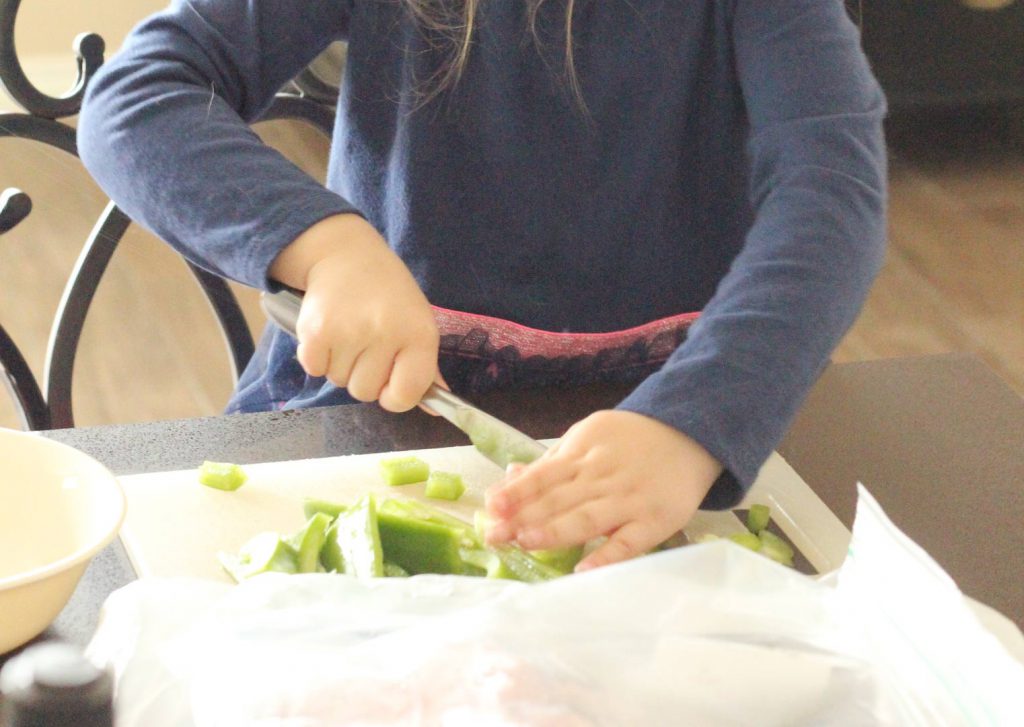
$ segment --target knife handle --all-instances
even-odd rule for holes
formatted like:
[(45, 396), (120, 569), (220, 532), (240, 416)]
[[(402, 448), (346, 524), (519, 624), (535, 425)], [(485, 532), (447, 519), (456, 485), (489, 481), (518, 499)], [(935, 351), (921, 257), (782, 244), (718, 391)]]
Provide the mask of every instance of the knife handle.
[(263, 292), (260, 298), (260, 305), (268, 319), (293, 336), (296, 336), (297, 321), (302, 302), (301, 294), (287, 287), (273, 293)]

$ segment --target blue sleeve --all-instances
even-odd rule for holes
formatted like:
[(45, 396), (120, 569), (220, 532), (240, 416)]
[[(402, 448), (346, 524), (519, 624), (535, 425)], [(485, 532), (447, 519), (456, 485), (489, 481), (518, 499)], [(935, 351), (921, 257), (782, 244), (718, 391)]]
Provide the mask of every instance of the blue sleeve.
[(269, 107), (276, 92), (332, 42), (346, 36), (351, 0), (174, 0), (168, 9), (146, 20), (131, 33), (121, 51), (98, 72), (89, 89), (78, 125), (79, 149), (83, 162), (102, 188), (128, 215), (204, 268), (254, 287), (267, 287), (266, 271), (278, 252), (310, 226), (333, 214), (354, 211), (350, 204), (312, 179), (260, 140), (248, 126)]
[(886, 235), (887, 168), (883, 129), (886, 102), (862, 52), (857, 31), (840, 0), (734, 0), (732, 22), (734, 60), (749, 121), (750, 194), (755, 216), (743, 247), (686, 340), (660, 371), (646, 380), (620, 406), (667, 422), (701, 443), (727, 469), (704, 501), (706, 509), (732, 507), (754, 480), (762, 464), (783, 437), (797, 409), (856, 316), (883, 261)]

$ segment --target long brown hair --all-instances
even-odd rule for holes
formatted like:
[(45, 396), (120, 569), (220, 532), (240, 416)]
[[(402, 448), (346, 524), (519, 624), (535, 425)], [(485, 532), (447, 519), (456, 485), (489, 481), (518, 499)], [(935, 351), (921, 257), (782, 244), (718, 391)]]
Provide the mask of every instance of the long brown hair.
[[(425, 91), (420, 104), (427, 102), (443, 91), (456, 85), (462, 76), (467, 65), (474, 36), (479, 8), (485, 0), (403, 0), (423, 28), (440, 37), (447, 48), (442, 50), (446, 53), (447, 61), (428, 78)], [(573, 17), (575, 0), (565, 0), (565, 35), (564, 68), (565, 79), (573, 96), (582, 109), (586, 110), (579, 81), (576, 72), (573, 48)], [(537, 21), (540, 8), (547, 0), (527, 0), (527, 26), (539, 46), (540, 41), (537, 29)]]

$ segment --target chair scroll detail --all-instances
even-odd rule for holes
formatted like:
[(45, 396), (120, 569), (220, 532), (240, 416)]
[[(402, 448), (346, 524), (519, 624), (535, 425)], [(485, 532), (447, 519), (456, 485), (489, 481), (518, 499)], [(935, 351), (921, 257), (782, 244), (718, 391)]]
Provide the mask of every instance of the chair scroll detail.
[[(3, 384), (14, 401), (23, 427), (32, 430), (50, 429), (50, 417), (48, 408), (37, 381), (20, 351), (6, 330), (0, 325), (0, 371), (3, 375)], [(5, 191), (0, 197), (0, 235), (11, 230), (31, 212), (32, 205), (29, 196), (19, 190), (11, 188)]]

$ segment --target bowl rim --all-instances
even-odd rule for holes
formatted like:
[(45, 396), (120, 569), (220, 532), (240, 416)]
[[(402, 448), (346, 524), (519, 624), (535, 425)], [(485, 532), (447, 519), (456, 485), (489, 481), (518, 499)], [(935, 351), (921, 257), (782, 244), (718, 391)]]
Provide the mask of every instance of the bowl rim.
[(43, 446), (68, 451), (78, 458), (85, 458), (113, 487), (118, 505), (117, 512), (105, 529), (105, 534), (94, 541), (85, 544), (66, 556), (41, 566), (9, 576), (0, 576), (0, 592), (46, 579), (90, 560), (116, 538), (124, 521), (127, 511), (127, 499), (123, 488), (117, 477), (97, 459), (81, 450), (61, 442), (47, 438), (38, 432), (17, 430), (0, 427), (0, 436), (9, 436), (20, 437), (43, 443)]

